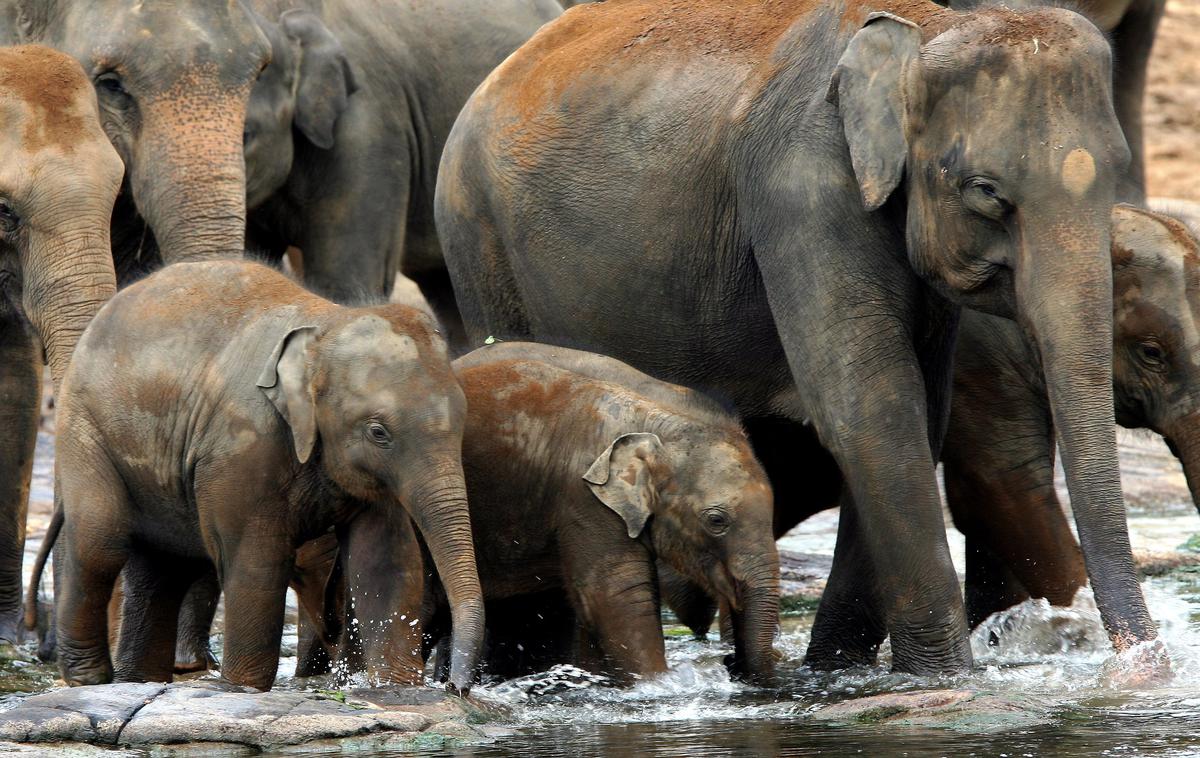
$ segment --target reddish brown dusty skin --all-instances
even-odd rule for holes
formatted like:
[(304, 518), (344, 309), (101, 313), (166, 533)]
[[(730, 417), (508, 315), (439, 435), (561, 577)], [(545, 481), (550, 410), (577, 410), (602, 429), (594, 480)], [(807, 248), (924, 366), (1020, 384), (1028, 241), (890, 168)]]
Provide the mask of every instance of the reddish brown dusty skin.
[(45, 47), (35, 45), (0, 49), (0, 90), (20, 98), (32, 108), (33, 112), (26, 122), (23, 134), (23, 146), (32, 153), (52, 144), (69, 153), (74, 153), (75, 145), (87, 140), (86, 122), (78, 109), (79, 92), (90, 86), (74, 59)]

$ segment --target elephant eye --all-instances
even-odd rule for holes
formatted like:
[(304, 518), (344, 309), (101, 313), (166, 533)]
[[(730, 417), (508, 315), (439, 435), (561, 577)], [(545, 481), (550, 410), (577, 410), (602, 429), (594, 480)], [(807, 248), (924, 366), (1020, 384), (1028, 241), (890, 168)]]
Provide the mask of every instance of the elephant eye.
[(11, 234), (15, 232), (19, 226), (21, 220), (19, 216), (6, 199), (0, 198), (0, 231), (6, 234)]
[(384, 425), (377, 421), (369, 421), (366, 428), (367, 435), (372, 442), (381, 447), (390, 447), (392, 443), (392, 435)]
[(1012, 205), (1006, 198), (996, 182), (984, 177), (975, 176), (968, 179), (962, 184), (960, 191), (964, 204), (970, 209), (978, 214), (994, 220), (1002, 220), (1012, 211)]
[(1167, 367), (1167, 358), (1166, 353), (1162, 346), (1156, 341), (1152, 340), (1147, 340), (1139, 343), (1137, 350), (1141, 362), (1151, 369), (1157, 371), (1164, 371)]
[(114, 95), (128, 96), (128, 93), (124, 87), (120, 77), (115, 72), (108, 72), (95, 77), (95, 85), (98, 91)]
[(728, 514), (723, 510), (719, 508), (710, 508), (705, 511), (703, 515), (705, 524), (709, 531), (716, 535), (724, 533), (730, 526), (731, 520)]

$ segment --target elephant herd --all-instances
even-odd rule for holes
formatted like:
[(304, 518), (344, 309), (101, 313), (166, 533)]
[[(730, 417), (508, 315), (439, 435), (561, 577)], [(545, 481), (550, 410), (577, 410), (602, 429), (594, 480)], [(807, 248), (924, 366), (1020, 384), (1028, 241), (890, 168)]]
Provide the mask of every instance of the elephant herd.
[[(0, 134), (7, 145), (0, 186), (0, 638), (16, 643), (37, 615), (37, 579), (53, 549), (55, 637), (45, 643), (69, 685), (158, 680), (214, 664), (207, 641), (218, 595), (226, 605), (221, 675), (238, 684), (270, 689), (276, 676), (288, 587), (301, 601), (298, 675), (361, 670), (380, 683), (421, 683), (427, 669), (462, 693), (482, 674), (509, 678), (567, 661), (626, 682), (666, 671), (662, 608), (703, 635), (719, 616), (731, 674), (762, 685), (774, 680), (780, 584), (775, 540), (811, 514), (840, 505), (836, 553), (804, 662), (821, 670), (873, 664), (886, 637), (896, 670), (932, 674), (970, 667), (969, 627), (1031, 595), (1065, 605), (1089, 581), (1115, 651), (1138, 656), (1138, 674), (1165, 678), (1171, 670), (1136, 580), (1125, 520), (1113, 426), (1146, 427), (1164, 436), (1200, 500), (1200, 228), (1145, 200), (1141, 116), (1147, 61), (1164, 0), (1087, 0), (1075, 11), (1023, 2), (1012, 7), (912, 0), (604, 0), (564, 10), (554, 0), (88, 0), (0, 0)], [(43, 362), (49, 366), (58, 405), (55, 511), (22, 615), (21, 558)], [(947, 547), (935, 467), (940, 461), (952, 519), (968, 540), (965, 599)], [(1066, 474), (1079, 541), (1072, 534), (1053, 487), (1056, 450)], [(383, 302), (404, 276), (421, 289), (414, 303)]]

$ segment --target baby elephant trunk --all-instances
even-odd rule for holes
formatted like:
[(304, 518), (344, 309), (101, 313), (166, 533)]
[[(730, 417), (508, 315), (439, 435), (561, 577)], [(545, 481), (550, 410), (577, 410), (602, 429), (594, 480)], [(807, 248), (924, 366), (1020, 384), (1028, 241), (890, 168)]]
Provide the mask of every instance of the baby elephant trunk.
[(409, 510), (427, 545), (446, 593), (452, 616), (451, 657), (449, 685), (452, 690), (465, 693), (469, 690), (482, 649), (484, 624), (483, 600), (476, 565), (473, 540), (469, 518), (465, 484), (461, 463), (454, 460), (438, 466), (430, 466), (423, 478), (413, 484), (402, 498), (409, 506)]
[(732, 626), (734, 633), (734, 653), (726, 662), (731, 675), (757, 685), (771, 685), (774, 680), (774, 669), (777, 658), (773, 645), (779, 625), (779, 591), (780, 579), (778, 554), (772, 542), (769, 548), (754, 558), (744, 570), (735, 569), (739, 604), (732, 612)]

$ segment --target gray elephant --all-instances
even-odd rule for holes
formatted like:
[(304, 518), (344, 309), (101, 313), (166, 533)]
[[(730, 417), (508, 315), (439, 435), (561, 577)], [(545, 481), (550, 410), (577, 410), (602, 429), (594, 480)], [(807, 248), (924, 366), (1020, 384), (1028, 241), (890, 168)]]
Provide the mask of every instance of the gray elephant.
[(896, 669), (918, 672), (960, 670), (971, 663), (964, 604), (945, 540), (935, 468), (946, 422), (959, 306), (965, 305), (1017, 320), (1032, 334), (1040, 354), (1089, 574), (1106, 628), (1118, 651), (1157, 637), (1133, 570), (1117, 462), (1112, 397), (1110, 210), (1130, 156), (1112, 105), (1110, 45), (1086, 18), (1062, 9), (951, 11), (930, 2), (851, 1), (785, 6), (705, 0), (684, 4), (635, 0), (581, 6), (544, 28), (490, 76), (465, 106), (444, 152), (436, 199), (439, 232), (469, 334), (569, 344), (614, 356), (654, 376), (710, 391), (736, 407), (773, 485), (777, 512), (805, 506), (817, 481), (845, 482), (837, 555), (805, 660), (814, 667), (869, 664), (889, 634)]
[(384, 681), (417, 683), (422, 672), (405, 666), (407, 630), (391, 619), (402, 612), (399, 583), (379, 584), (378, 577), (396, 574), (397, 553), (375, 546), (389, 544), (398, 524), (414, 518), (451, 600), (454, 646), (451, 686), (467, 690), (479, 652), (483, 609), (471, 540), (461, 461), (464, 398), (451, 369), (444, 342), (429, 317), (408, 307), (345, 308), (307, 292), (275, 270), (241, 260), (176, 264), (120, 292), (99, 314), (81, 340), (62, 387), (58, 449), (61, 531), (54, 560), (59, 665), (69, 685), (105, 682), (114, 676), (104, 617), (115, 579), (123, 570), (125, 595), (115, 669), (119, 680), (171, 680), (177, 615), (184, 594), (196, 579), (216, 568), (225, 596), (226, 616), (223, 677), (239, 684), (269, 689), (275, 679), (287, 586), (297, 546), (334, 528), (346, 561), (350, 599), (361, 619), (371, 672)]
[(19, 609), (26, 510), (40, 407), (43, 357), (55, 382), (61, 381), (76, 343), (92, 316), (116, 289), (109, 240), (109, 220), (124, 168), (100, 126), (95, 95), (86, 76), (74, 59), (42, 46), (0, 48), (0, 101), (4, 108), (4, 159), (0, 167), (0, 639), (16, 643), (20, 638)]

